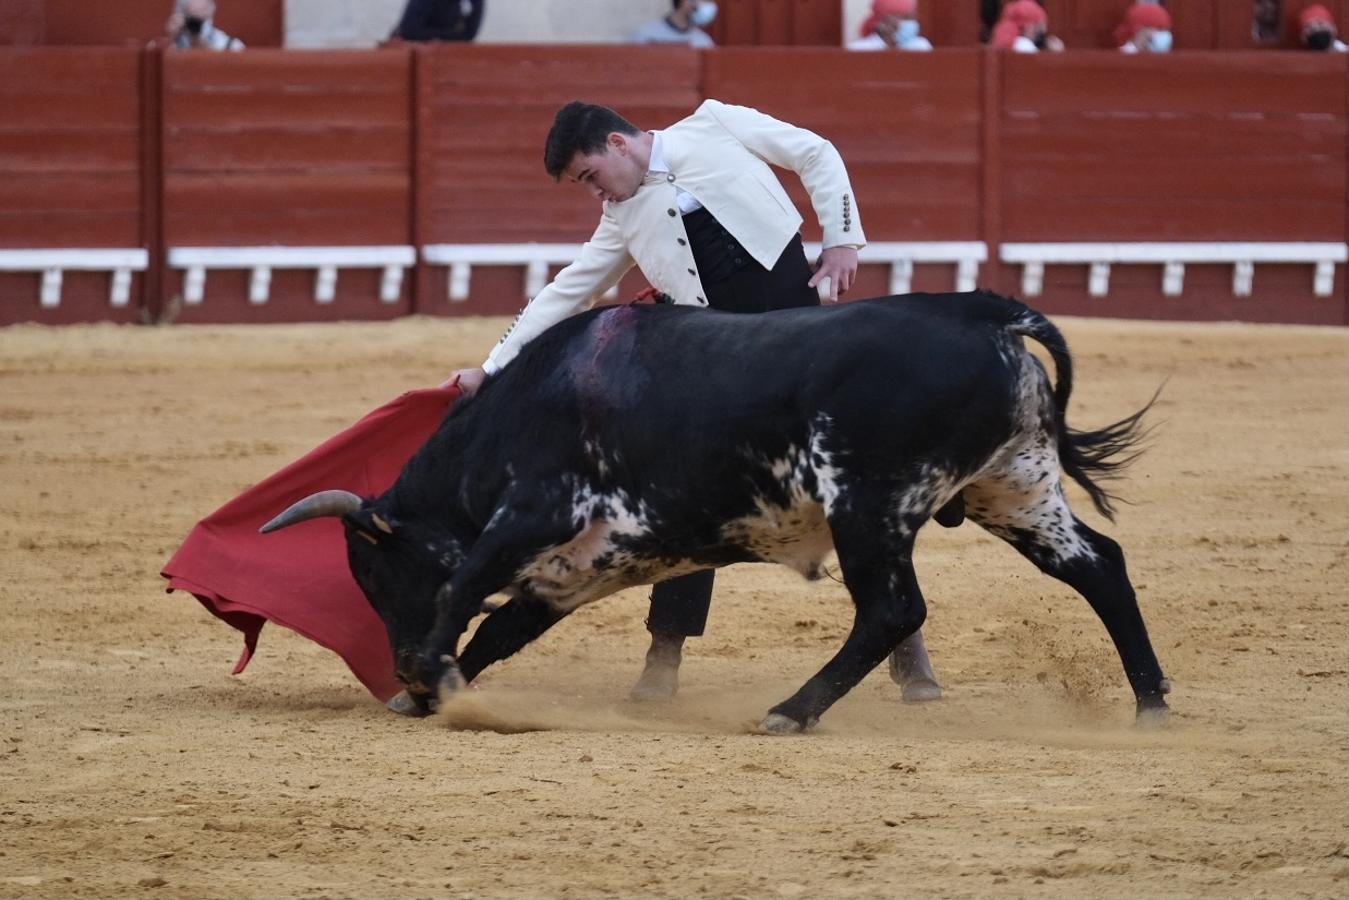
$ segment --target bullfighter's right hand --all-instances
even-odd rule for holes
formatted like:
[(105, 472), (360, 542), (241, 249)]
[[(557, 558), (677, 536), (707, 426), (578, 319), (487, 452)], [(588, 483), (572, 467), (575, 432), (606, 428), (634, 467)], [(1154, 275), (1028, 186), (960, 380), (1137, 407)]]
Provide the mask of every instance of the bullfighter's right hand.
[(439, 387), (443, 388), (458, 387), (465, 396), (473, 396), (481, 386), (487, 375), (486, 371), (480, 367), (455, 370)]

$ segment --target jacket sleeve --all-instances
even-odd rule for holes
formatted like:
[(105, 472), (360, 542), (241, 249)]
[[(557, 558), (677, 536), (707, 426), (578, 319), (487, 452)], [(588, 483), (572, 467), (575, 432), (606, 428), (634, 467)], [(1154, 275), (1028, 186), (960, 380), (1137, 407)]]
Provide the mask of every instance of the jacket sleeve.
[(737, 141), (766, 162), (794, 171), (805, 186), (822, 229), (824, 248), (847, 245), (860, 248), (866, 243), (855, 198), (843, 160), (831, 143), (813, 132), (786, 123), (753, 109), (709, 100), (703, 106)]
[(577, 259), (561, 271), (522, 311), (483, 364), (483, 368), (490, 374), (497, 372), (512, 360), (524, 345), (553, 325), (594, 305), (598, 297), (615, 285), (634, 264), (618, 225), (606, 209), (596, 230), (588, 242), (584, 244)]

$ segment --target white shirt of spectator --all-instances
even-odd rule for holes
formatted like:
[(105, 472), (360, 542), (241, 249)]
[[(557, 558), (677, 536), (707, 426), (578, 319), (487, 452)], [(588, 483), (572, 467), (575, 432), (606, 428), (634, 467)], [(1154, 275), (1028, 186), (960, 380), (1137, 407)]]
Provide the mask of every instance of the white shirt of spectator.
[(697, 26), (692, 26), (686, 31), (681, 31), (670, 24), (667, 19), (663, 18), (640, 25), (631, 35), (631, 42), (641, 44), (685, 44), (697, 48), (710, 48), (716, 46), (711, 36)]
[(892, 47), (878, 34), (874, 32), (872, 34), (852, 41), (846, 45), (846, 49), (854, 51), (880, 51), (889, 49), (924, 52), (933, 50), (933, 46), (927, 38), (921, 35)]
[(198, 48), (204, 48), (217, 51), (239, 51), (245, 48), (244, 43), (215, 27), (212, 22), (208, 20), (203, 25), (201, 32), (201, 44), (193, 44), (191, 35), (184, 30), (179, 32), (174, 41), (174, 46), (181, 49)]

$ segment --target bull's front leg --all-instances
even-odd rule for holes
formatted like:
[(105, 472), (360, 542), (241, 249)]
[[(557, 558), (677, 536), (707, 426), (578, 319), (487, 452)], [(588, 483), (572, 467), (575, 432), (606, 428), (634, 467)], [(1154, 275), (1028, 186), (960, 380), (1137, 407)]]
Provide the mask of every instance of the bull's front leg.
[(513, 600), (488, 616), (482, 627), (488, 629), (485, 640), (476, 635), (469, 647), (482, 646), (466, 660), (458, 660), (458, 641), (487, 598), (514, 583), (522, 571), (541, 554), (570, 540), (578, 532), (570, 517), (556, 512), (541, 513), (536, 507), (511, 506), (501, 509), (493, 518), (493, 523), (475, 543), (451, 579), (438, 593), (436, 622), (423, 643), (417, 670), (417, 681), (426, 689), (440, 685), (456, 687), (455, 675), (471, 681), (485, 666), (512, 654), (539, 635), (562, 617), (538, 601), (524, 596)]
[(494, 663), (509, 657), (540, 636), (567, 615), (532, 595), (524, 595), (511, 600), (490, 614), (478, 627), (474, 635), (456, 661), (459, 671), (466, 682), (472, 681), (482, 671)]

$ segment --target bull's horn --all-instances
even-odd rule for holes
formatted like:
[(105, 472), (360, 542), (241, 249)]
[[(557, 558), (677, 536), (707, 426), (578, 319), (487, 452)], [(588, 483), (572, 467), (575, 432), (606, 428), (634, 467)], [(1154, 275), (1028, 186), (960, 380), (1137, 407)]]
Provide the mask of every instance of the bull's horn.
[(321, 517), (337, 517), (360, 510), (363, 500), (355, 494), (344, 490), (329, 490), (314, 494), (295, 503), (283, 512), (261, 527), (260, 533), (269, 533), (309, 519)]

